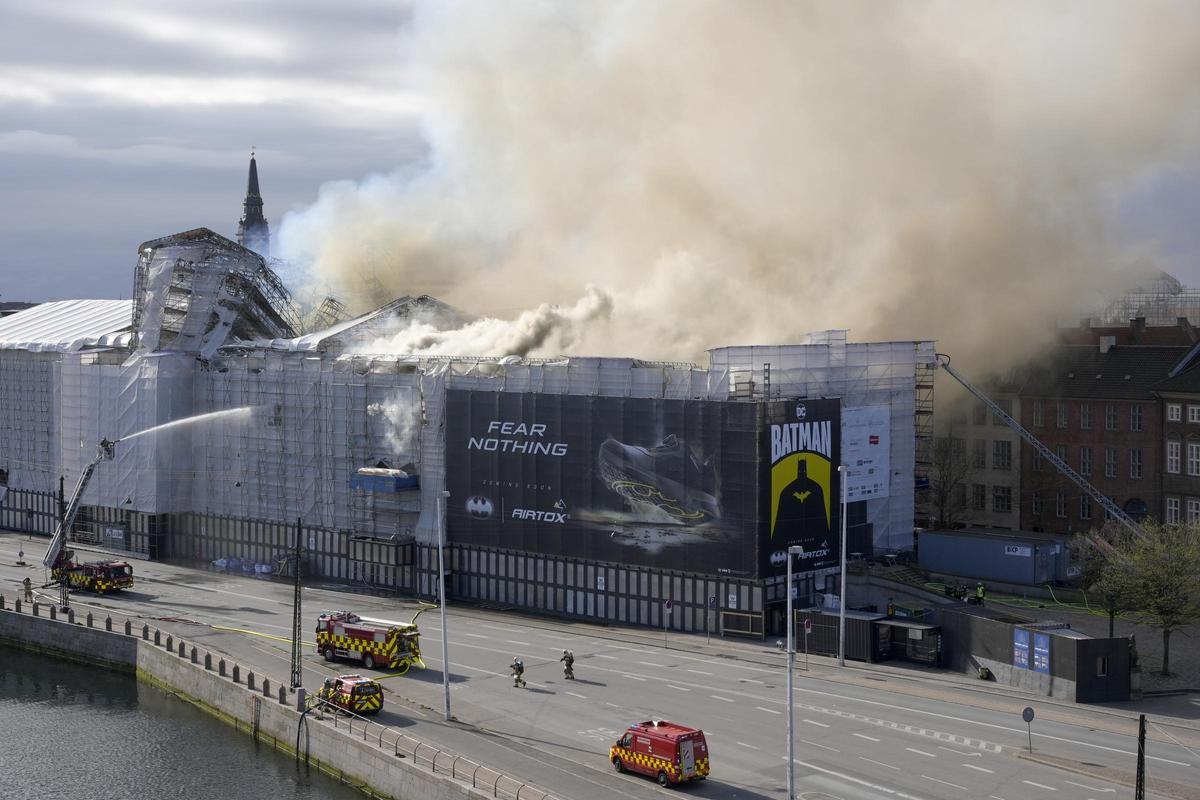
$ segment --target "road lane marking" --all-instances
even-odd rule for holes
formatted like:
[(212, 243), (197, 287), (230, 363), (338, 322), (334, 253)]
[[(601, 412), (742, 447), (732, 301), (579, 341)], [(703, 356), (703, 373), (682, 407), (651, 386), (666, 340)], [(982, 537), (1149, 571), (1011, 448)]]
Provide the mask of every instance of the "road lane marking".
[(691, 669), (687, 669), (686, 671), (691, 673), (700, 674), (708, 676), (712, 676), (713, 673), (699, 670)]
[(1052, 787), (1042, 784), (1027, 780), (1021, 781), (1026, 784), (1047, 790), (1052, 791), (1057, 791), (1056, 787)]
[(900, 771), (900, 768), (895, 766), (883, 763), (863, 756), (859, 756), (858, 758), (865, 761), (887, 768), (898, 771)]
[(989, 800), (1004, 800), (1006, 799), (995, 795), (989, 795)]
[(709, 695), (714, 699), (729, 703), (735, 703), (736, 701), (732, 699), (720, 696), (714, 695)]
[(761, 685), (765, 685), (763, 681), (752, 679), (739, 678), (739, 682), (748, 683), (752, 683)]
[(968, 792), (971, 790), (967, 787), (963, 786), (922, 774), (921, 777), (934, 782), (943, 784), (960, 790), (964, 792)]
[(882, 741), (880, 739), (859, 733), (852, 733), (853, 736), (863, 739), (878, 743), (878, 742)]
[(513, 640), (506, 640), (506, 643), (522, 646), (527, 646), (525, 647), (531, 646), (530, 643), (521, 641)]
[(594, 654), (595, 657), (600, 658), (611, 660), (618, 660), (616, 657), (604, 654)]
[(1092, 791), (1103, 793), (1114, 793), (1116, 790), (1112, 788), (1102, 788), (1094, 787), (1068, 780), (1064, 780), (1065, 783)]
[(794, 762), (809, 769), (827, 774), (849, 782), (863, 786), (877, 792), (881, 792), (904, 800), (921, 800), (923, 799), (898, 790), (883, 786), (858, 778), (796, 759)]
[(738, 741), (736, 744), (743, 747), (754, 750), (759, 750), (760, 748), (750, 744)]
[(825, 723), (819, 722), (805, 718), (801, 721), (824, 728), (828, 728), (831, 726)]
[(761, 707), (755, 707), (757, 710), (772, 714), (778, 715), (783, 712), (777, 710), (765, 708), (760, 706)]
[(983, 755), (979, 752), (970, 752), (958, 750), (939, 745), (937, 749), (942, 749), (946, 751), (969, 757), (980, 757)]
[(607, 645), (612, 649), (616, 649), (647, 654), (651, 654), (655, 652), (655, 651), (636, 648), (624, 646), (614, 645)]
[[(826, 749), (836, 753), (840, 753), (840, 751), (830, 746), (807, 740), (801, 739), (801, 742), (810, 746)], [(783, 756), (784, 760), (786, 760), (786, 756)], [(797, 761), (797, 763), (803, 763), (798, 761)]]
[(994, 770), (989, 769), (966, 763), (961, 764), (963, 767), (983, 772), (990, 774), (994, 774)]
[(623, 674), (623, 677), (630, 679), (636, 680), (637, 681), (644, 682), (648, 679), (630, 674)]
[(664, 665), (652, 662), (639, 661), (638, 664), (648, 666), (659, 668), (666, 668), (666, 665)]
[(936, 758), (936, 754), (932, 754), (921, 750), (909, 747), (905, 747), (907, 751), (922, 755), (927, 757)]
[(580, 699), (587, 699), (586, 696), (575, 692), (567, 691), (566, 694)]
[(488, 639), (489, 637), (485, 635), (471, 633), (467, 632), (464, 632), (463, 635), (470, 637), (484, 639)]
[(679, 686), (672, 684), (667, 684), (669, 688), (677, 690), (686, 692), (690, 692), (692, 690), (685, 687)]

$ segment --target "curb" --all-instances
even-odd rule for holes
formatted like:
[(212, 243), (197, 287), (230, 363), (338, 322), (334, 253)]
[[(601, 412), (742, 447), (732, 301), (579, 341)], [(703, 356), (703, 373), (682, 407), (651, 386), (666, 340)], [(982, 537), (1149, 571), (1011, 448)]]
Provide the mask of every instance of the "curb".
[[(1126, 771), (1049, 755), (1019, 750), (1014, 752), (1018, 758), (1074, 773), (1083, 776), (1098, 779), (1132, 788), (1136, 788), (1136, 776)], [(1174, 800), (1200, 800), (1200, 788), (1154, 778), (1147, 778), (1145, 784), (1149, 793)]]

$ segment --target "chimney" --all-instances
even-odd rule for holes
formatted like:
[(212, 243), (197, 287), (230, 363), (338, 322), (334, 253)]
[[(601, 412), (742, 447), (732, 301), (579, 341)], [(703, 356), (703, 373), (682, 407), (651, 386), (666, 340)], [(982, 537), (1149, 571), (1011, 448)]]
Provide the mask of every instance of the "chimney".
[(1116, 336), (1101, 336), (1099, 339), (1099, 350), (1101, 354), (1106, 354), (1116, 345)]
[(1177, 326), (1187, 337), (1190, 343), (1196, 343), (1200, 335), (1190, 323), (1187, 317), (1177, 317)]

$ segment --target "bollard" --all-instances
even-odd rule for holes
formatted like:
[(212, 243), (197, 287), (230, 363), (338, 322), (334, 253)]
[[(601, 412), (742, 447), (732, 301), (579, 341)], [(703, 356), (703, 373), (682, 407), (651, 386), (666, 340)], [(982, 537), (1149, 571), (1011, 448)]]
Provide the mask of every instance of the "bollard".
[(93, 627), (93, 615), (89, 612), (86, 617), (86, 626), (89, 628)]
[(220, 659), (218, 663), (218, 671), (220, 676), (223, 677), (226, 675), (226, 664), (224, 659)]
[(301, 686), (296, 688), (296, 710), (302, 713), (306, 710), (307, 698), (307, 692), (305, 688)]
[(204, 659), (204, 669), (211, 671), (212, 667), (212, 658), (210, 653), (206, 653)]
[(5, 606), (5, 600), (4, 596), (0, 593), (0, 610), (4, 610)]
[(39, 604), (36, 602), (32, 602), (32, 613), (34, 617), (39, 616)]
[(21, 613), (21, 599), (16, 599), (15, 602), (14, 609), (16, 613)]
[(280, 705), (287, 705), (287, 689), (281, 685), (278, 692), (279, 700)]
[(247, 674), (247, 687), (251, 690), (255, 690), (255, 676), (252, 671)]
[(124, 626), (124, 635), (128, 636), (132, 635), (132, 625), (130, 620), (126, 620)]
[(159, 629), (155, 629), (154, 636), (154, 642), (155, 646), (159, 646), (161, 643), (161, 633)]
[(149, 629), (148, 625), (144, 624), (142, 630), (142, 640), (149, 640)]
[(196, 647), (192, 646), (190, 653), (190, 660), (193, 664), (198, 663), (198, 652)]
[(262, 682), (262, 693), (264, 697), (270, 697), (270, 683), (268, 678), (264, 678)]
[(185, 644), (181, 639), (178, 644), (178, 656), (181, 658), (185, 656)]
[(165, 646), (168, 651), (173, 651), (174, 647), (174, 643), (173, 636), (169, 635), (167, 637)]
[(105, 630), (111, 632), (112, 630), (112, 617), (106, 617)]
[(234, 683), (240, 683), (240, 665), (234, 664), (232, 672), (232, 678)]
[(75, 616), (73, 607), (67, 610), (67, 619), (69, 624), (75, 624)]
[(52, 605), (49, 610), (50, 610), (50, 619), (55, 621), (56, 617), (56, 607)]

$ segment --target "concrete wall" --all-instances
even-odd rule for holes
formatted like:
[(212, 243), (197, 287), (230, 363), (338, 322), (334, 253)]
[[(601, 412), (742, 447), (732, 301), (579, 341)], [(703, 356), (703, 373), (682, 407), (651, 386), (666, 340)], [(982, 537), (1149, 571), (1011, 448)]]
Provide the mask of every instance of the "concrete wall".
[[(48, 607), (39, 608), (40, 616), (34, 616), (29, 605), (16, 610), (14, 601), (0, 596), (0, 644), (133, 672), (143, 681), (159, 687), (288, 753), (294, 753), (301, 721), (295, 692), (280, 691), (281, 681), (269, 676), (269, 693), (264, 692), (264, 675), (252, 678), (250, 669), (238, 666), (238, 681), (234, 682), (234, 663), (227, 660), (222, 676), (220, 656), (157, 631), (144, 632), (141, 626), (132, 627), (132, 635), (124, 635), (124, 623), (113, 623), (113, 632), (104, 630), (105, 620), (94, 619), (95, 628), (87, 628), (78, 617), (74, 623), (48, 619)], [(318, 716), (310, 711), (306, 718), (307, 740), (301, 736), (299, 749), (309, 763), (374, 797), (395, 800), (470, 800), (489, 797), (553, 800), (549, 795), (513, 777), (436, 748), (377, 723), (335, 715)]]

